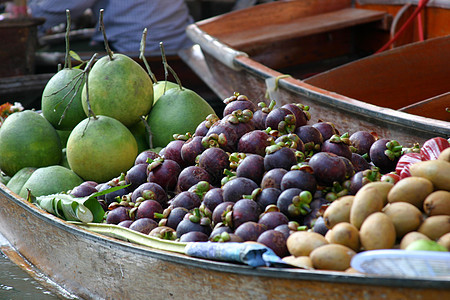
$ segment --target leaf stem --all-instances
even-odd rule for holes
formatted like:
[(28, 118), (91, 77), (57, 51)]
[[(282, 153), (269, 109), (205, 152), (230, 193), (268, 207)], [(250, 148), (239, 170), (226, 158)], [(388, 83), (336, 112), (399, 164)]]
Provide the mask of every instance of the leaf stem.
[(110, 60), (113, 60), (113, 53), (110, 48), (109, 45), (106, 35), (103, 19), (103, 17), (104, 9), (100, 9), (99, 22), (100, 26), (99, 24), (100, 29), (102, 32), (104, 40), (105, 48)]
[(154, 84), (158, 82), (149, 65), (146, 59), (145, 54), (145, 42), (147, 34), (147, 28), (144, 28), (140, 45), (140, 53), (139, 58), (143, 60), (144, 64), (146, 67), (147, 71), (151, 78)]
[(184, 89), (179, 78), (176, 73), (167, 62), (167, 61), (164, 49), (163, 42), (160, 42), (161, 55), (162, 55), (163, 62), (165, 74), (165, 80), (167, 83), (167, 78), (168, 74), (167, 70), (169, 70), (176, 80), (176, 81), (179, 86), (180, 90), (182, 90)]
[(140, 116), (141, 121), (144, 123), (145, 128), (148, 135), (149, 141), (149, 148), (152, 149), (153, 149), (153, 143), (152, 138), (153, 138), (150, 125), (149, 125), (144, 116)]
[(94, 54), (87, 64), (85, 69), (83, 72), (85, 73), (85, 77), (86, 95), (86, 100), (89, 114), (88, 117), (92, 115), (95, 120), (97, 117), (92, 110), (89, 99), (89, 98), (88, 79), (90, 70), (98, 54), (96, 53), (94, 53)]
[(66, 9), (67, 24), (66, 26), (65, 43), (66, 48), (65, 57), (65, 61), (64, 68), (69, 68), (69, 70), (72, 66), (71, 63), (70, 54), (69, 56), (70, 46), (69, 37), (70, 33), (71, 19), (70, 10)]

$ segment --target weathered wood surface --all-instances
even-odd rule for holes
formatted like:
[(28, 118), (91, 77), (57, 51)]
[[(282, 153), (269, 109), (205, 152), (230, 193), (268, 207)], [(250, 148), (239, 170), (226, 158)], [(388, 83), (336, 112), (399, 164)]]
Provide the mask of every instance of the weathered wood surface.
[(383, 12), (351, 8), (344, 8), (344, 9), (306, 17), (294, 19), (290, 22), (286, 23), (276, 24), (266, 23), (258, 27), (231, 33), (230, 35), (223, 34), (219, 34), (224, 42), (231, 44), (237, 48), (241, 48), (251, 46), (255, 46), (259, 44), (276, 43), (283, 40), (301, 37), (336, 30), (347, 27), (381, 20), (386, 16)]
[(450, 296), (450, 279), (419, 278), (415, 279), (397, 278), (315, 270), (311, 271), (298, 269), (254, 268), (230, 263), (209, 261), (152, 249), (111, 238), (90, 232), (61, 220), (37, 208), (15, 195), (0, 183), (0, 231), (31, 265), (67, 291), (83, 299), (184, 299), (188, 298), (207, 299), (235, 298), (240, 299), (326, 299), (430, 299), (438, 297), (444, 300)]
[(37, 26), (44, 23), (45, 19), (41, 18), (21, 18), (19, 19), (6, 19), (0, 20), (0, 40), (2, 44), (0, 48), (0, 77), (18, 76), (23, 75), (33, 74), (35, 70), (35, 52), (38, 47)]
[(399, 109), (401, 111), (409, 113), (423, 116), (445, 121), (450, 122), (450, 114), (448, 110), (450, 107), (450, 92), (445, 93), (435, 97), (414, 103), (415, 104), (408, 105)]

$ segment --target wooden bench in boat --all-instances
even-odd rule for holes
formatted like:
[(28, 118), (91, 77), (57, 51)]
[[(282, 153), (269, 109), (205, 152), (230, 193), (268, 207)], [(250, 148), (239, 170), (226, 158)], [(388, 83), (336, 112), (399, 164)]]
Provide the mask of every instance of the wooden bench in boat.
[(450, 112), (448, 111), (450, 108), (450, 92), (447, 92), (440, 95), (427, 99), (418, 102), (398, 109), (400, 111), (408, 113), (436, 119), (445, 121), (450, 122)]
[(236, 48), (244, 48), (248, 45), (267, 44), (285, 40), (293, 38), (297, 38), (336, 30), (358, 25), (379, 21), (384, 21), (389, 15), (384, 12), (372, 10), (353, 8), (345, 8), (338, 10), (300, 18), (293, 20), (288, 23), (262, 25), (258, 27), (253, 27), (233, 32), (229, 34), (226, 33), (220, 36), (221, 41)]
[(431, 117), (445, 121), (449, 121), (449, 114), (445, 109), (450, 106), (449, 85), (448, 80), (450, 73), (450, 62), (448, 54), (450, 50), (450, 36), (444, 36), (396, 48), (389, 52), (381, 53), (328, 71), (303, 80), (307, 83), (317, 87), (382, 107), (389, 108), (423, 116)]

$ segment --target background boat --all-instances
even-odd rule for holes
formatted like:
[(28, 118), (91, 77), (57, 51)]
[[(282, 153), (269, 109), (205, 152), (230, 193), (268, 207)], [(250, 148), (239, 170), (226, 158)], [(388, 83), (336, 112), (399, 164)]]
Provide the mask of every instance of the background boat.
[[(179, 55), (197, 72), (210, 75), (201, 77), (220, 98), (229, 96), (236, 91), (246, 95), (256, 103), (269, 100), (265, 98), (268, 79), (283, 78), (278, 80), (277, 103), (297, 102), (310, 106), (312, 116), (327, 121), (332, 121), (342, 131), (368, 130), (377, 132), (380, 136), (397, 139), (405, 145), (422, 142), (431, 137), (439, 136), (448, 137), (450, 133), (449, 113), (445, 110), (449, 105), (450, 85), (446, 79), (450, 74), (449, 44), (450, 24), (446, 21), (450, 16), (450, 3), (443, 1), (433, 1), (421, 10), (425, 41), (421, 42), (416, 39), (417, 28), (412, 25), (405, 27), (396, 42), (384, 47), (401, 29), (402, 19), (410, 17), (415, 20), (416, 5), (404, 5), (406, 1), (357, 1), (352, 7), (352, 1), (344, 0), (334, 1), (313, 0), (309, 1), (277, 1), (225, 14), (198, 22), (188, 27), (188, 35), (197, 45)], [(397, 47), (386, 51), (376, 52), (393, 45)]]
[[(55, 73), (57, 69), (57, 65), (64, 62), (64, 53), (58, 52), (44, 52), (37, 54), (36, 58), (37, 62), (37, 72), (33, 74), (25, 74), (16, 76), (0, 77), (0, 104), (7, 102), (20, 102), (27, 109), (35, 109), (39, 110), (41, 107), (41, 96), (46, 84)], [(223, 110), (224, 105), (220, 98), (202, 81), (196, 73), (192, 71), (188, 65), (175, 53), (167, 53), (167, 60), (169, 64), (177, 73), (185, 87), (195, 91), (206, 100), (214, 109), (219, 111)], [(152, 71), (158, 80), (164, 80), (164, 70), (160, 53), (149, 53), (146, 57)], [(83, 52), (77, 52), (83, 60), (89, 60), (95, 52), (89, 51)], [(145, 67), (143, 63), (139, 58), (139, 53), (124, 53), (127, 55)], [(169, 74), (168, 80), (175, 82), (175, 79)], [(105, 52), (98, 52), (98, 57), (104, 56)], [(74, 65), (78, 63), (74, 61)]]
[[(15, 18), (7, 15), (2, 20), (4, 7), (0, 5), (0, 39), (4, 43), (0, 51), (0, 104), (7, 102), (21, 102), (26, 109), (40, 109), (40, 105), (42, 92), (47, 82), (56, 72), (59, 64), (64, 65), (65, 55), (65, 25), (53, 28), (53, 32), (38, 38), (37, 27), (45, 22), (44, 18), (23, 17)], [(85, 61), (89, 60), (95, 52), (99, 58), (105, 55), (103, 45), (91, 45), (90, 40), (95, 31), (95, 21), (88, 9), (83, 15), (73, 21), (72, 28), (69, 35), (71, 48)], [(197, 92), (215, 108), (220, 111), (224, 106), (221, 101), (198, 76), (190, 67), (183, 62), (174, 50), (166, 51), (168, 62), (177, 73), (186, 87)], [(186, 3), (194, 20), (200, 20), (233, 10), (235, 5), (235, 1), (225, 0), (187, 0)], [(146, 58), (153, 72), (159, 81), (164, 79), (164, 72), (160, 51), (146, 51)], [(131, 57), (143, 66), (142, 62), (139, 58), (139, 52), (130, 53), (122, 53)], [(169, 80), (176, 80), (169, 74)], [(73, 60), (72, 65), (80, 63)]]

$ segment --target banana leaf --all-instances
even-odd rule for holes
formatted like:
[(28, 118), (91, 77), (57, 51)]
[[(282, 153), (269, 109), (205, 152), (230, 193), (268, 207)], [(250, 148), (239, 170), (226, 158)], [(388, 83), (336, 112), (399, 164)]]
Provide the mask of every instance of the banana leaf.
[(96, 198), (99, 196), (104, 195), (126, 187), (126, 185), (115, 187), (99, 192), (93, 194), (89, 196), (77, 198), (67, 194), (62, 193), (35, 197), (29, 192), (27, 201), (34, 204), (47, 212), (67, 221), (75, 221), (85, 223), (102, 223), (106, 212)]
[(8, 176), (2, 173), (0, 169), (0, 183), (4, 184), (5, 186), (8, 183), (11, 178), (11, 177)]

